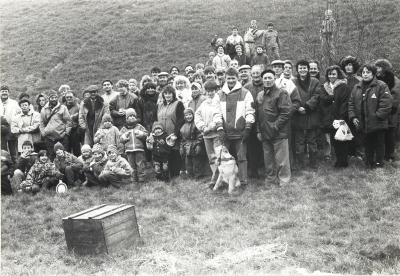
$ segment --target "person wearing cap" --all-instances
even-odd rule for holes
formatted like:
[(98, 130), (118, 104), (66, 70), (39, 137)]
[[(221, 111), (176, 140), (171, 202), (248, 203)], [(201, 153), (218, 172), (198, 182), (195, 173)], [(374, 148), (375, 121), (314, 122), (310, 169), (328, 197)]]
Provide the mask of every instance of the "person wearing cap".
[(279, 37), (278, 33), (274, 28), (274, 26), (272, 22), (271, 22), (267, 24), (267, 28), (263, 33), (262, 40), (262, 44), (264, 47), (269, 58), (274, 59), (279, 59), (280, 57), (279, 53), (280, 45)]
[(217, 68), (221, 67), (225, 69), (225, 70), (230, 67), (229, 66), (231, 59), (229, 56), (224, 53), (224, 47), (221, 45), (217, 47), (217, 54), (213, 59), (212, 67)]
[(48, 95), (49, 101), (41, 111), (40, 133), (43, 138), (46, 145), (47, 151), (52, 161), (55, 157), (54, 146), (57, 142), (61, 142), (64, 146), (68, 144), (72, 123), (71, 117), (67, 107), (59, 103), (59, 98), (57, 92), (53, 90), (49, 90)]
[(141, 103), (138, 96), (128, 92), (129, 86), (128, 81), (124, 80), (119, 80), (116, 85), (117, 91), (119, 94), (109, 103), (110, 113), (113, 120), (114, 125), (120, 130), (124, 126), (126, 122), (126, 110), (129, 108), (133, 108), (137, 115), (138, 120), (141, 121), (142, 117), (142, 108)]
[(239, 44), (235, 46), (236, 55), (232, 58), (235, 59), (238, 61), (238, 65), (241, 66), (246, 65), (250, 65), (251, 61), (251, 58), (249, 58), (244, 54), (243, 50), (243, 46), (240, 44)]
[(217, 84), (218, 82), (220, 88), (222, 88), (225, 83), (225, 70), (226, 72), (225, 68), (221, 67), (217, 67), (219, 68), (216, 68), (215, 73), (216, 71), (216, 76)]
[(66, 146), (66, 151), (73, 153), (75, 156), (79, 156), (81, 153), (80, 143), (82, 135), (79, 131), (79, 114), (80, 104), (74, 92), (70, 91), (67, 91), (64, 96), (65, 101), (64, 104), (67, 107), (71, 117), (71, 132), (70, 132), (68, 144)]
[(207, 66), (211, 66), (213, 65), (212, 63), (215, 56), (216, 55), (214, 51), (211, 51), (208, 56), (209, 57), (205, 64), (206, 68)]
[(111, 100), (113, 100), (118, 94), (118, 92), (114, 91), (113, 88), (113, 83), (112, 81), (107, 79), (108, 80), (103, 80), (102, 85), (102, 86), (104, 93), (102, 96), (105, 102), (109, 104)]
[(114, 145), (108, 145), (107, 152), (108, 160), (104, 167), (104, 168), (99, 177), (100, 182), (105, 186), (112, 186), (116, 188), (119, 188), (133, 183), (132, 179), (132, 175), (133, 171), (129, 163), (125, 158), (121, 157), (118, 153), (117, 147)]
[(268, 57), (263, 51), (263, 47), (262, 45), (258, 45), (256, 48), (256, 53), (252, 56), (251, 61), (251, 66), (258, 65), (262, 66), (262, 68), (264, 71), (267, 67), (269, 63), (269, 61)]
[(40, 133), (39, 129), (40, 123), (40, 114), (34, 110), (30, 109), (31, 104), (28, 99), (23, 99), (19, 101), (19, 105), (22, 112), (13, 117), (11, 125), (11, 133), (17, 136), (18, 146), (18, 153), (22, 153), (22, 144), (26, 141), (30, 141), (33, 145), (40, 140)]
[(226, 42), (226, 50), (231, 59), (236, 55), (235, 46), (238, 45), (244, 45), (244, 43), (243, 39), (238, 33), (238, 28), (235, 26), (233, 26), (232, 29), (232, 34), (227, 37)]
[(148, 135), (148, 131), (139, 122), (137, 118), (136, 113), (134, 109), (131, 108), (126, 110), (126, 122), (124, 126), (120, 132), (120, 145), (130, 165), (133, 170), (133, 178), (134, 182), (138, 185), (144, 182), (145, 176), (144, 172), (145, 166), (145, 142)]
[(202, 86), (198, 83), (197, 82), (193, 82), (191, 85), (192, 99), (189, 103), (188, 106), (190, 108), (195, 112), (201, 104), (206, 98), (203, 94), (203, 90)]
[[(217, 132), (217, 125), (214, 117), (222, 117), (218, 114), (219, 110), (219, 104), (215, 96), (219, 89), (218, 83), (214, 80), (209, 80), (205, 82), (204, 87), (206, 94), (206, 98), (200, 105), (196, 111), (195, 110), (194, 122), (198, 130), (202, 132), (204, 144), (208, 159), (210, 168), (212, 172), (212, 176), (209, 183), (209, 187), (214, 187), (218, 176), (216, 163), (217, 157), (216, 158), (215, 148), (221, 145), (221, 141)], [(223, 126), (221, 121), (219, 126)]]
[(218, 125), (223, 125), (217, 128), (221, 137), (225, 142), (226, 147), (230, 150), (231, 154), (236, 157), (238, 163), (239, 173), (239, 178), (242, 185), (247, 185), (247, 142), (250, 135), (252, 125), (255, 121), (255, 111), (253, 107), (254, 104), (252, 95), (245, 87), (244, 89), (238, 80), (238, 74), (237, 70), (233, 68), (229, 68), (226, 73), (226, 81), (222, 88), (218, 93), (219, 111), (220, 116), (217, 116), (215, 122)]
[(250, 59), (254, 54), (256, 50), (255, 47), (257, 40), (263, 35), (264, 31), (265, 30), (258, 30), (257, 25), (257, 21), (255, 20), (251, 20), (250, 25), (250, 26), (244, 35), (244, 43), (245, 55)]
[(312, 167), (316, 167), (317, 163), (316, 157), (317, 151), (317, 143), (316, 141), (318, 130), (320, 126), (320, 118), (318, 111), (318, 107), (320, 92), (320, 84), (318, 80), (310, 76), (309, 69), (309, 62), (305, 60), (299, 60), (296, 65), (296, 69), (298, 76), (293, 80), (298, 90), (300, 97), (300, 107), (293, 113), (292, 122), (294, 132), (295, 146), (295, 150), (296, 154), (295, 159), (295, 163), (296, 169), (300, 169), (304, 167), (305, 163), (305, 159), (308, 152), (309, 166)]
[(73, 187), (73, 186), (77, 187), (81, 186), (80, 173), (83, 167), (83, 163), (77, 157), (70, 153), (65, 151), (64, 146), (58, 141), (54, 146), (54, 151), (57, 157), (54, 159), (54, 163), (57, 170), (64, 175), (63, 181), (69, 186), (67, 187)]
[(161, 72), (158, 74), (157, 91), (160, 95), (164, 87), (168, 85), (168, 81), (169, 73), (165, 72)]
[(215, 68), (212, 66), (208, 66), (204, 69), (204, 74), (207, 82), (209, 80), (214, 80), (216, 79)]
[(102, 146), (105, 152), (108, 146), (109, 145), (113, 145), (118, 146), (120, 142), (119, 137), (120, 137), (120, 133), (119, 129), (115, 126), (113, 125), (112, 120), (110, 114), (104, 114), (102, 120), (101, 124), (98, 130), (96, 131), (93, 142)]
[(104, 186), (100, 181), (99, 177), (105, 166), (107, 162), (106, 152), (104, 151), (102, 146), (98, 144), (95, 144), (92, 149), (92, 152), (93, 156), (91, 162), (88, 164), (84, 164), (83, 167), (83, 172), (85, 177), (85, 181), (81, 185), (89, 187), (94, 186)]
[(240, 81), (242, 85), (243, 86), (244, 86), (251, 81), (250, 75), (251, 67), (248, 65), (243, 65), (239, 67), (238, 72), (239, 70)]
[(279, 60), (273, 60), (271, 63), (272, 70), (274, 70), (275, 74), (275, 78), (277, 79), (281, 77), (282, 73), (283, 73), (284, 61), (277, 59)]
[(288, 132), (290, 125), (289, 117), (291, 106), (289, 94), (284, 90), (277, 87), (275, 83), (275, 71), (268, 69), (261, 73), (264, 89), (258, 93), (255, 101), (257, 118), (257, 137), (262, 143), (264, 158), (264, 163), (266, 174), (265, 185), (285, 185), (290, 181), (291, 175), (289, 155)]
[(94, 136), (100, 127), (102, 120), (103, 116), (110, 113), (109, 108), (109, 104), (105, 101), (103, 97), (98, 95), (99, 88), (95, 85), (91, 85), (84, 89), (90, 93), (90, 97), (84, 100), (80, 108), (79, 115), (79, 125), (81, 129), (85, 132), (84, 144), (89, 144), (91, 147), (94, 143)]
[(33, 145), (31, 141), (27, 140), (22, 143), (22, 151), (16, 162), (15, 166), (14, 167), (14, 171), (12, 181), (14, 187), (19, 187), (21, 183), (25, 180), (28, 173), (31, 168), (36, 161), (37, 157), (37, 155), (33, 150)]
[[(4, 117), (10, 127), (12, 124), (12, 119), (16, 116), (21, 112), (20, 105), (19, 107), (18, 102), (14, 100), (9, 97), (10, 90), (7, 85), (2, 85), (0, 88), (0, 99), (1, 97), (0, 106), (0, 115)], [(8, 147), (3, 149), (8, 150), (14, 163), (16, 161), (18, 153), (18, 140), (16, 134), (9, 133), (5, 141)]]
[[(257, 138), (256, 124), (253, 124), (250, 135), (247, 145), (248, 145), (248, 162), (249, 176), (255, 178), (259, 178), (258, 170), (263, 167), (263, 156), (262, 151), (263, 153), (261, 142)], [(263, 82), (261, 77), (262, 69), (260, 65), (256, 65), (251, 68), (251, 82), (248, 83), (243, 87), (249, 90), (253, 98), (256, 99), (258, 93), (264, 89)]]
[[(172, 134), (176, 137), (180, 138), (180, 129), (184, 122), (184, 106), (182, 102), (177, 100), (176, 96), (176, 92), (173, 87), (168, 85), (163, 90), (161, 95), (163, 102), (158, 104), (157, 121), (161, 123), (168, 136)], [(182, 165), (182, 161), (180, 157), (179, 150), (179, 139), (175, 144), (171, 151), (169, 161), (169, 171), (171, 177), (178, 176)]]

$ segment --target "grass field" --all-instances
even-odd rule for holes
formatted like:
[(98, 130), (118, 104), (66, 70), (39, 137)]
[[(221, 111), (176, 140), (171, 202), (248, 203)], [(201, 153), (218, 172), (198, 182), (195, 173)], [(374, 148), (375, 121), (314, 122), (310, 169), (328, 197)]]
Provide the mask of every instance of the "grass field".
[[(303, 268), (312, 271), (359, 274), (376, 272), (400, 274), (400, 163), (389, 165), (385, 168), (367, 172), (362, 165), (353, 161), (351, 167), (343, 171), (337, 171), (322, 163), (318, 171), (306, 171), (294, 176), (291, 185), (282, 188), (262, 186), (262, 181), (253, 180), (243, 195), (229, 198), (225, 193), (213, 194), (205, 186), (206, 180), (200, 182), (177, 179), (174, 184), (167, 185), (149, 180), (138, 192), (131, 187), (120, 189), (85, 189), (58, 196), (48, 192), (34, 196), (20, 195), (1, 198), (1, 263), (2, 275), (106, 275), (159, 274), (182, 275), (214, 274), (261, 275), (268, 271), (284, 273), (289, 268)], [(320, 58), (318, 30), (326, 1), (314, 0), (230, 0), (212, 1), (178, 0), (174, 1), (134, 0), (93, 1), (85, 0), (17, 0), (1, 0), (0, 81), (10, 84), (14, 96), (24, 90), (34, 94), (67, 82), (78, 92), (88, 84), (99, 83), (102, 79), (139, 78), (156, 65), (167, 71), (173, 63), (181, 67), (188, 63), (204, 62), (210, 49), (209, 42), (215, 33), (226, 38), (232, 25), (237, 25), (242, 35), (251, 19), (257, 19), (262, 27), (269, 21), (273, 21), (280, 32), (283, 46), (281, 52), (283, 58)], [(363, 61), (384, 57), (391, 59), (398, 73), (400, 68), (399, 44), (400, 28), (398, 21), (400, 10), (397, 0), (338, 0), (334, 10), (339, 25), (338, 56), (357, 53)], [(127, 203), (136, 205), (140, 230), (145, 244), (139, 248), (122, 251), (115, 255), (79, 257), (67, 251), (61, 221), (62, 217), (101, 203)], [(363, 43), (359, 44), (360, 31), (357, 27), (363, 26)], [(349, 3), (357, 3), (355, 11), (349, 10)]]
[[(368, 172), (361, 168), (361, 164), (354, 162), (351, 167), (342, 172), (322, 164), (317, 171), (305, 171), (294, 177), (290, 185), (283, 187), (265, 187), (260, 180), (251, 180), (251, 185), (240, 196), (230, 197), (224, 192), (215, 194), (206, 188), (206, 181), (185, 181), (178, 179), (171, 184), (149, 181), (138, 191), (129, 186), (119, 190), (113, 188), (101, 189), (94, 188), (72, 191), (65, 195), (57, 195), (47, 192), (32, 196), (25, 194), (2, 198), (2, 257), (2, 275), (52, 275), (56, 274), (83, 275), (167, 274), (174, 275), (222, 274), (262, 274), (266, 272), (278, 272), (291, 267), (301, 267), (311, 271), (360, 274), (376, 272), (400, 274), (400, 207), (399, 164), (389, 165), (385, 168)], [(61, 218), (89, 207), (104, 203), (124, 203), (136, 205), (140, 230), (144, 243), (141, 247), (122, 251), (118, 254), (82, 257), (67, 252)]]

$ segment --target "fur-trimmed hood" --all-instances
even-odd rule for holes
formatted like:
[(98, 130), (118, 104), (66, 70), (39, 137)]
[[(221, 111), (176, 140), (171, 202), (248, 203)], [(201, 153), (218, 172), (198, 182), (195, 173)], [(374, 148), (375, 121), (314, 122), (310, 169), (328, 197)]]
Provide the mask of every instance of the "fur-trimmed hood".
[[(95, 108), (95, 110), (100, 110), (104, 105), (104, 100), (100, 95), (96, 95)], [(84, 107), (88, 109), (88, 110), (91, 109), (91, 98), (89, 97), (84, 100)]]
[(383, 75), (381, 76), (377, 76), (377, 79), (382, 81), (386, 83), (389, 88), (389, 90), (393, 90), (392, 89), (395, 85), (395, 78), (394, 74), (390, 71), (383, 71)]

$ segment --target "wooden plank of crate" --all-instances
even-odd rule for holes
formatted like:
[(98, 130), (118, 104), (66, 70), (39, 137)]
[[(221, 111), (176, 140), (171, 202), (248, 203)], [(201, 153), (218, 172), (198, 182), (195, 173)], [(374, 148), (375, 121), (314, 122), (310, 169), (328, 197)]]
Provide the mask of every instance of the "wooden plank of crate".
[(89, 219), (96, 216), (97, 215), (101, 214), (110, 210), (116, 209), (117, 205), (106, 205), (99, 209), (94, 210), (90, 212), (86, 213), (74, 218), (75, 219)]
[(63, 218), (63, 220), (67, 219), (71, 219), (83, 214), (87, 213), (100, 208), (104, 207), (107, 204), (103, 204), (101, 205), (95, 206), (86, 210), (73, 214), (67, 217)]
[(120, 207), (113, 210), (110, 210), (102, 214), (97, 215), (96, 217), (92, 217), (92, 218), (101, 219), (108, 217), (110, 217), (115, 214), (121, 212), (122, 212), (133, 207), (134, 209), (134, 205), (127, 205), (123, 204), (119, 206)]

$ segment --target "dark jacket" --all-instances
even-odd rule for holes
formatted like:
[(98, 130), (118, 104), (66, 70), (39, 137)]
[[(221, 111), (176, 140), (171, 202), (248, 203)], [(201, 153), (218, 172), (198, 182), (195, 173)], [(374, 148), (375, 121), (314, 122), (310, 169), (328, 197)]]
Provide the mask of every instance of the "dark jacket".
[(251, 66), (258, 65), (263, 65), (264, 67), (264, 69), (266, 69), (269, 63), (269, 60), (267, 55), (263, 53), (259, 55), (259, 54), (255, 53), (251, 60)]
[(355, 85), (350, 96), (348, 109), (350, 122), (355, 118), (359, 120), (361, 125), (359, 129), (366, 134), (374, 131), (388, 128), (388, 117), (392, 108), (392, 98), (388, 87), (385, 83), (374, 78), (365, 90), (364, 97), (362, 87), (363, 82)]
[(284, 139), (288, 138), (289, 117), (291, 108), (291, 102), (289, 94), (285, 90), (277, 88), (275, 84), (273, 87), (268, 90), (262, 91), (258, 93), (256, 100), (256, 113), (258, 126), (257, 130), (261, 135), (263, 140), (269, 140)]
[(244, 54), (240, 55), (242, 56), (235, 55), (233, 58), (234, 60), (235, 58), (238, 62), (239, 67), (243, 65), (251, 65), (251, 61), (249, 57), (248, 57)]
[(157, 114), (158, 121), (161, 123), (168, 136), (173, 133), (178, 137), (180, 137), (180, 129), (184, 122), (184, 107), (182, 102), (175, 99), (175, 100), (169, 103), (163, 102), (158, 105)]
[(8, 138), (11, 132), (11, 129), (10, 124), (9, 124), (4, 116), (1, 116), (1, 141), (2, 145), (6, 145)]
[(193, 99), (189, 102), (188, 107), (192, 109), (195, 113), (196, 112), (198, 108), (205, 99), (206, 101), (206, 96), (202, 95), (199, 95), (195, 98), (191, 98)]
[(141, 104), (138, 97), (135, 95), (131, 93), (127, 93), (124, 97), (120, 94), (112, 100), (109, 102), (110, 113), (112, 117), (114, 125), (119, 129), (120, 129), (125, 125), (126, 121), (126, 116), (124, 115), (120, 115), (119, 112), (120, 108), (125, 110), (129, 108), (133, 108), (135, 110), (139, 124), (142, 120), (142, 109)]
[(203, 139), (202, 138), (201, 132), (199, 131), (195, 125), (194, 120), (191, 122), (185, 122), (180, 131), (182, 139), (180, 150), (181, 155), (184, 156), (194, 156), (195, 154), (195, 150), (196, 146), (200, 145)]
[(72, 129), (76, 129), (79, 125), (79, 118), (78, 120), (79, 112), (79, 105), (77, 101), (75, 101), (73, 105), (69, 105), (65, 104), (70, 114), (71, 118), (71, 123)]
[(22, 155), (17, 159), (15, 169), (19, 169), (20, 170), (26, 175), (29, 171), (36, 161), (36, 157), (32, 155), (30, 155), (26, 157), (23, 157)]
[(383, 78), (377, 78), (383, 81), (387, 84), (390, 91), (393, 99), (392, 104), (392, 109), (388, 118), (388, 126), (391, 127), (397, 127), (399, 119), (399, 114), (400, 92), (400, 80), (396, 77), (395, 77), (393, 73), (389, 71), (386, 71), (382, 77)]
[(154, 137), (154, 141), (152, 145), (152, 156), (154, 161), (159, 162), (167, 162), (172, 149), (172, 147), (167, 144), (166, 139), (168, 135), (164, 131), (164, 133), (158, 136), (152, 136)]
[(151, 132), (152, 128), (154, 122), (157, 121), (157, 101), (159, 97), (158, 93), (152, 94), (154, 95), (145, 94), (141, 92), (141, 99), (142, 103), (143, 111), (142, 125), (145, 127), (148, 132)]
[(318, 106), (320, 90), (320, 83), (316, 78), (310, 77), (303, 82), (298, 78), (293, 80), (298, 90), (300, 97), (301, 102), (300, 106), (306, 109), (306, 114), (302, 114), (297, 111), (293, 114), (292, 120), (292, 124), (295, 129), (303, 130), (308, 129), (315, 129), (319, 127), (320, 123), (318, 111)]

